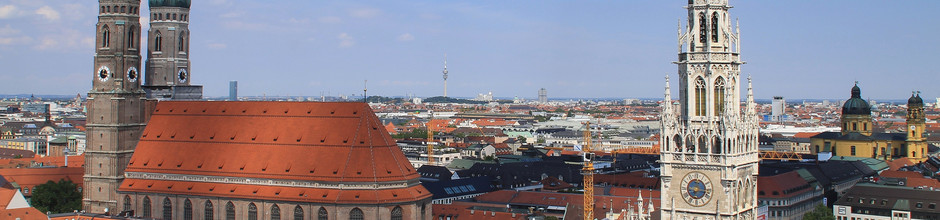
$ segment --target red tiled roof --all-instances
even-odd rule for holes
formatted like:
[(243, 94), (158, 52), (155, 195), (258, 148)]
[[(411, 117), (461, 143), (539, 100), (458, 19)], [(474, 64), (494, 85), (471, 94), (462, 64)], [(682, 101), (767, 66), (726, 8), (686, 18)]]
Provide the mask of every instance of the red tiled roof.
[(414, 201), (429, 197), (432, 195), (420, 185), (416, 185), (404, 188), (388, 189), (338, 189), (277, 186), (199, 182), (190, 182), (159, 180), (126, 179), (119, 188), (123, 191), (144, 192), (172, 194), (198, 195), (202, 196), (286, 201), (323, 203), (362, 204), (392, 203)]
[(920, 173), (912, 171), (901, 171), (889, 170), (885, 170), (880, 173), (879, 176), (883, 177), (898, 178), (923, 178), (923, 175)]
[[(18, 184), (22, 190), (22, 188), (27, 188), (32, 189), (36, 186), (46, 183), (49, 181), (57, 182), (62, 179), (69, 180), (81, 187), (83, 186), (83, 182), (84, 168), (80, 167), (59, 167), (57, 168), (30, 168), (8, 169), (0, 169), (0, 174), (9, 182)], [(24, 196), (31, 196), (32, 190), (27, 191), (29, 192), (24, 192)]]
[[(158, 103), (125, 172), (176, 174), (311, 181), (338, 183), (344, 182), (375, 183), (416, 180), (419, 176), (369, 106), (363, 103), (287, 102), (244, 102), (164, 101)], [(145, 180), (127, 179), (121, 187), (121, 191), (148, 191), (128, 184)], [(395, 190), (411, 189), (425, 191), (420, 185)], [(390, 194), (382, 200), (396, 200)], [(427, 193), (415, 196), (423, 198), (431, 196)], [(403, 191), (398, 195), (412, 199)], [(362, 200), (374, 199), (363, 194)], [(181, 180), (178, 184), (190, 184)], [(260, 186), (245, 186), (249, 188)]]
[(48, 219), (48, 216), (44, 214), (40, 211), (32, 207), (26, 207), (28, 208), (8, 209), (0, 210), (0, 219), (7, 219), (36, 220), (43, 220)]
[(758, 191), (764, 193), (759, 196), (761, 197), (768, 198), (784, 198), (799, 194), (810, 190), (806, 181), (795, 171), (794, 171), (772, 176), (762, 176), (758, 177)]
[(818, 134), (820, 134), (820, 132), (800, 132), (793, 135), (794, 138), (810, 138)]

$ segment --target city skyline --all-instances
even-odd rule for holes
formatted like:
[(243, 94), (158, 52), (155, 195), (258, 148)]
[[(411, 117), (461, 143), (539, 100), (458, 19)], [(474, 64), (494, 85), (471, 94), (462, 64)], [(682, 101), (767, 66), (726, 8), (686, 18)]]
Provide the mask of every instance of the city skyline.
[[(447, 52), (450, 96), (470, 97), (491, 91), (498, 97), (535, 98), (540, 87), (548, 89), (548, 97), (600, 97), (654, 98), (662, 96), (664, 76), (677, 77), (672, 62), (676, 60), (677, 46), (675, 36), (676, 22), (687, 16), (680, 9), (685, 3), (664, 1), (584, 3), (557, 2), (530, 4), (515, 2), (319, 2), (287, 1), (274, 4), (252, 1), (194, 1), (191, 28), (192, 83), (204, 85), (207, 98), (227, 95), (229, 80), (241, 81), (239, 94), (250, 96), (305, 96), (334, 95), (361, 96), (363, 80), (369, 80), (369, 95), (430, 97), (443, 95), (443, 55)], [(744, 65), (742, 74), (754, 77), (755, 97), (762, 99), (783, 95), (789, 99), (845, 99), (856, 80), (868, 99), (905, 99), (913, 91), (920, 91), (928, 101), (939, 92), (929, 85), (939, 77), (926, 65), (931, 59), (930, 52), (940, 48), (928, 40), (940, 32), (940, 25), (920, 17), (940, 3), (928, 1), (897, 2), (887, 5), (876, 1), (776, 2), (733, 1), (734, 16), (740, 19)], [(0, 50), (0, 94), (83, 94), (89, 91), (93, 48), (96, 2), (57, 4), (53, 1), (6, 1), (0, 3)], [(142, 26), (148, 29), (147, 10), (142, 10)]]

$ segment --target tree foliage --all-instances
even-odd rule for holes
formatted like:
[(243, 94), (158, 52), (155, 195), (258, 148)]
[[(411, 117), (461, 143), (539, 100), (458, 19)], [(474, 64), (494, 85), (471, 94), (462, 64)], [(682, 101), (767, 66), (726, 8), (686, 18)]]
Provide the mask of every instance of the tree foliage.
[(803, 218), (805, 220), (835, 220), (835, 218), (833, 214), (831, 209), (825, 206), (825, 205), (820, 204), (815, 207), (815, 210), (804, 215)]
[(31, 205), (42, 212), (63, 213), (82, 209), (82, 195), (78, 190), (78, 185), (69, 180), (62, 179), (58, 182), (49, 181), (46, 183), (36, 186), (31, 199)]
[(423, 129), (414, 129), (410, 132), (403, 132), (392, 135), (393, 138), (399, 139), (420, 138), (426, 138), (428, 137), (427, 132), (427, 130)]

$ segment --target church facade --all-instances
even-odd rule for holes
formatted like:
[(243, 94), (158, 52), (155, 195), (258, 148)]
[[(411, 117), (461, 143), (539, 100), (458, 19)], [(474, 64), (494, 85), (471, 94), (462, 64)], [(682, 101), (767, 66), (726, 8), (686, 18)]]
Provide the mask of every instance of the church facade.
[(893, 133), (875, 132), (871, 108), (868, 102), (861, 98), (861, 89), (856, 84), (851, 90), (851, 96), (843, 105), (841, 112), (841, 132), (825, 132), (811, 137), (811, 149), (814, 153), (831, 152), (833, 156), (865, 157), (886, 160), (901, 158), (909, 158), (919, 162), (928, 159), (927, 144), (925, 135), (926, 123), (923, 100), (916, 92), (912, 94), (907, 103), (908, 111), (906, 117), (906, 133)]
[(758, 116), (748, 80), (746, 107), (741, 108), (740, 66), (745, 63), (740, 59), (739, 31), (731, 23), (728, 0), (689, 0), (687, 8), (688, 12), (687, 29), (679, 32), (679, 60), (674, 63), (678, 65), (679, 109), (674, 111), (668, 78), (662, 116), (661, 157), (661, 189), (662, 193), (660, 213), (662, 219), (756, 219), (757, 197), (756, 181), (758, 173)]

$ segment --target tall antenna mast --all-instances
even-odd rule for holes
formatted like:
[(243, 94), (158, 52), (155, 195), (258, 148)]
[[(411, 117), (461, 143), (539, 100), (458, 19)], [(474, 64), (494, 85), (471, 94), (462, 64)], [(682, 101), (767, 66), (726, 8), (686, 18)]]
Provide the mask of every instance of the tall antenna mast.
[(443, 71), (444, 87), (444, 92), (443, 96), (446, 97), (447, 97), (447, 83), (448, 75), (447, 64), (447, 60), (446, 51), (444, 54), (444, 67)]
[(364, 80), (364, 87), (363, 92), (364, 90), (363, 97), (363, 101), (367, 103), (368, 103), (367, 98), (368, 97), (367, 94), (367, 80)]

